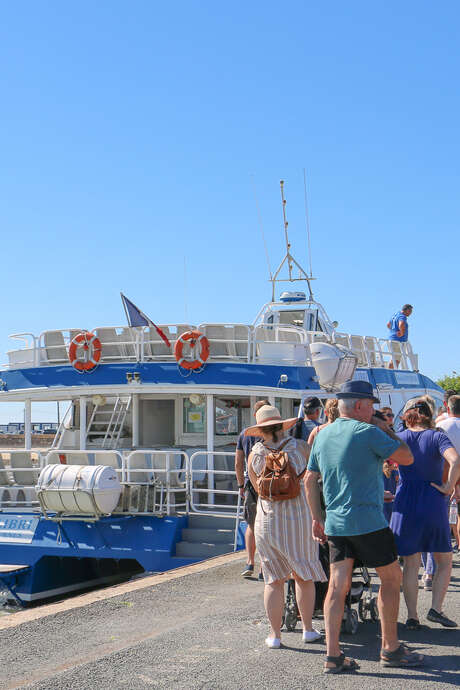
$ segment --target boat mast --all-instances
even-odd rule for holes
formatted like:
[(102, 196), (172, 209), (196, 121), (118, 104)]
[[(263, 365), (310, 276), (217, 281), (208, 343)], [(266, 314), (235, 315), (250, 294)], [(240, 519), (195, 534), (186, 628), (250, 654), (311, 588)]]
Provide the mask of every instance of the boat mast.
[[(285, 282), (306, 281), (308, 286), (310, 300), (314, 300), (310, 282), (310, 281), (315, 279), (310, 275), (310, 277), (307, 273), (294, 258), (290, 252), (291, 246), (288, 235), (288, 222), (286, 216), (286, 200), (284, 196), (284, 181), (281, 179), (280, 184), (282, 204), (283, 219), (286, 245), (286, 253), (281, 263), (278, 268), (270, 279), (272, 283), (272, 302), (275, 302), (275, 287), (277, 282)], [(287, 279), (278, 278), (282, 268), (287, 261), (289, 276)], [(299, 277), (297, 278), (293, 277), (293, 264), (299, 269)]]

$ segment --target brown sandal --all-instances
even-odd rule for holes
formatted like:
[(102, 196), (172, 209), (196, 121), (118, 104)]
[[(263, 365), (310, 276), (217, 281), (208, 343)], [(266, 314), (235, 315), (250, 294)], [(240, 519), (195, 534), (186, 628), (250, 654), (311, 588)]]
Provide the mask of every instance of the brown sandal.
[(336, 674), (358, 670), (360, 668), (355, 659), (347, 658), (343, 652), (338, 656), (326, 656), (326, 662), (334, 663), (336, 667), (330, 668), (326, 667), (323, 669), (323, 673), (330, 674)]
[(386, 667), (415, 667), (423, 665), (425, 659), (424, 655), (411, 652), (407, 646), (401, 643), (398, 648), (392, 652), (381, 650), (380, 659), (380, 664)]

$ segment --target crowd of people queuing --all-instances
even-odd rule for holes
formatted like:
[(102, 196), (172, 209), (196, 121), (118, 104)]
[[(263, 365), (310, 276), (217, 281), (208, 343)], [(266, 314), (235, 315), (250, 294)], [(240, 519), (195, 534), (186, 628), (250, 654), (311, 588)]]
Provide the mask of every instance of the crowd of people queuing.
[[(269, 648), (280, 648), (285, 581), (292, 577), (295, 581), (297, 603), (303, 627), (303, 641), (309, 643), (321, 639), (321, 633), (312, 627), (316, 584), (327, 579), (318, 554), (318, 543), (328, 544), (330, 571), (324, 609), (326, 648), (325, 674), (358, 670), (357, 662), (343, 654), (338, 643), (345, 603), (355, 562), (376, 570), (380, 583), (378, 606), (382, 633), (380, 663), (385, 666), (414, 667), (424, 664), (424, 656), (412, 651), (398, 640), (397, 629), (401, 584), (407, 611), (407, 629), (419, 630), (421, 626), (417, 604), (421, 558), (424, 564), (424, 587), (432, 591), (432, 604), (425, 618), (446, 628), (458, 626), (442, 609), (451, 574), (453, 549), (458, 549), (460, 490), (460, 396), (447, 393), (444, 408), (436, 418), (435, 402), (428, 395), (408, 401), (401, 415), (399, 428), (394, 429), (394, 415), (390, 407), (374, 408), (378, 402), (368, 381), (351, 381), (344, 384), (335, 399), (328, 399), (325, 408), (326, 423), (320, 424), (322, 404), (315, 396), (304, 401), (304, 419), (282, 419), (280, 412), (266, 400), (258, 402), (253, 410), (256, 424), (243, 431), (238, 442), (236, 469), (239, 488), (245, 502), (246, 536), (248, 563), (243, 576), (252, 576), (254, 569), (254, 553), (257, 548), (261, 564), (260, 579), (265, 580), (264, 601), (271, 631), (265, 641)], [(290, 492), (297, 480), (299, 488), (287, 497), (263, 494), (268, 466), (282, 457), (290, 467)]]

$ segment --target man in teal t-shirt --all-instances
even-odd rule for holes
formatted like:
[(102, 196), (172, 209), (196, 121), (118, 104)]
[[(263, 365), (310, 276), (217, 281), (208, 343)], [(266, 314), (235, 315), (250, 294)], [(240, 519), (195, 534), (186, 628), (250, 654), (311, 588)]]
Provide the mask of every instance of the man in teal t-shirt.
[(309, 459), (308, 470), (322, 474), (324, 500), (327, 507), (325, 533), (329, 536), (351, 536), (370, 533), (387, 527), (388, 523), (383, 514), (383, 495), (384, 489), (382, 465), (384, 460), (392, 455), (400, 446), (400, 442), (390, 437), (375, 425), (340, 416), (333, 424), (327, 426), (316, 436)]
[[(324, 608), (327, 649), (326, 672), (338, 672), (355, 668), (357, 663), (344, 657), (339, 648), (339, 634), (344, 611), (345, 598), (349, 588), (355, 559), (365, 566), (375, 568), (381, 580), (378, 603), (382, 629), (381, 660), (385, 665), (416, 666), (423, 662), (423, 656), (411, 652), (398, 642), (397, 631), (401, 577), (394, 538), (383, 513), (383, 461), (388, 458), (399, 464), (408, 465), (413, 463), (413, 457), (407, 445), (399, 439), (386, 423), (374, 416), (373, 404), (380, 401), (374, 397), (372, 385), (364, 381), (351, 381), (344, 384), (338, 394), (340, 418), (320, 431), (316, 437), (311, 451), (306, 479), (307, 496), (313, 520), (313, 537), (322, 542), (328, 541), (331, 567), (329, 586)], [(323, 526), (318, 479), (322, 478), (326, 510), (326, 522)]]

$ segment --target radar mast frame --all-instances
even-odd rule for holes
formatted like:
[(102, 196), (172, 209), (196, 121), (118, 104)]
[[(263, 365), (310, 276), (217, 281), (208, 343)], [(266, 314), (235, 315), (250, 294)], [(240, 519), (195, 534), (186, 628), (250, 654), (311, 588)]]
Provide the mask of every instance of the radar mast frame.
[[(276, 283), (283, 282), (291, 282), (302, 281), (307, 282), (309, 293), (309, 299), (314, 300), (313, 294), (310, 281), (315, 280), (310, 274), (310, 277), (303, 268), (294, 258), (291, 253), (291, 246), (288, 235), (288, 222), (286, 216), (286, 200), (284, 196), (284, 181), (280, 180), (280, 185), (282, 204), (283, 219), (286, 247), (286, 254), (275, 272), (269, 279), (272, 284), (272, 302), (275, 302), (275, 291)], [(287, 262), (289, 274), (289, 278), (280, 278), (278, 277), (282, 269), (286, 262)], [(299, 272), (299, 277), (297, 278), (293, 277), (293, 268), (294, 264), (298, 268)]]

